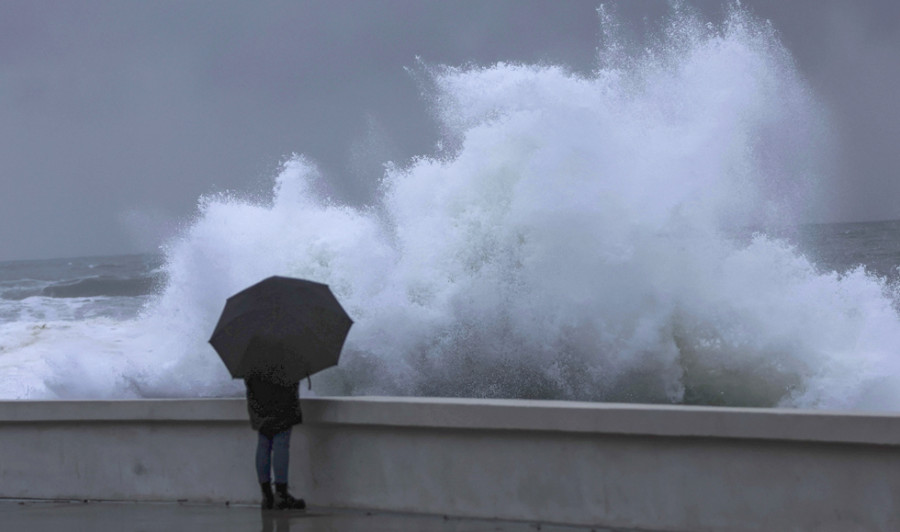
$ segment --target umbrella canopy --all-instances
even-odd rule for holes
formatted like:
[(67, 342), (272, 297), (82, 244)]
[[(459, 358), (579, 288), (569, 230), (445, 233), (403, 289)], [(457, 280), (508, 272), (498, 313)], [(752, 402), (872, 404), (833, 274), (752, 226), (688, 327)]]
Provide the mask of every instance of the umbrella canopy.
[(343, 344), (353, 322), (341, 306), (327, 285), (301, 279), (272, 276), (228, 298), (222, 313), (209, 342), (215, 349), (234, 378), (241, 378), (257, 375), (275, 376), (289, 382), (297, 382), (317, 372), (337, 364)]

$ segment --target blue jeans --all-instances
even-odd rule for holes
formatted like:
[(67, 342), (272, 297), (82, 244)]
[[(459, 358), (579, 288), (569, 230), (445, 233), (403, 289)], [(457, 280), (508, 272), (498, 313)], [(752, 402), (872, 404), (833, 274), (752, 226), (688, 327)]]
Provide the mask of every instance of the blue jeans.
[(274, 470), (274, 479), (275, 483), (287, 484), (288, 478), (291, 428), (276, 434), (271, 438), (259, 432), (256, 456), (256, 465), (259, 483), (271, 482), (271, 470)]

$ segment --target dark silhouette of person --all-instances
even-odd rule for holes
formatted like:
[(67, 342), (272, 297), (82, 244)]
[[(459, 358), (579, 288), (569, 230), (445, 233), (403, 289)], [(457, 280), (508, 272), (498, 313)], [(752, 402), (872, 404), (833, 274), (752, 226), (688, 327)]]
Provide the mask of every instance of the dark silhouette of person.
[[(244, 379), (246, 387), (247, 403), (251, 426), (259, 434), (255, 460), (258, 478), (263, 496), (261, 509), (305, 509), (306, 505), (303, 499), (294, 498), (288, 491), (288, 480), (291, 430), (293, 426), (302, 422), (302, 415), (299, 399), (299, 382), (286, 381), (278, 368), (270, 368), (266, 371), (254, 373)], [(278, 349), (278, 346), (265, 346), (258, 343), (247, 349)], [(272, 487), (273, 475), (275, 488), (274, 494)]]

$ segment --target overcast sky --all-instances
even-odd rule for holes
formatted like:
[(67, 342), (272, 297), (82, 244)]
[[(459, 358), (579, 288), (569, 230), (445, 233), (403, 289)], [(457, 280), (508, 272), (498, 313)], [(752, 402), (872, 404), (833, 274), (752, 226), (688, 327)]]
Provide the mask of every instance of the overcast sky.
[[(430, 153), (438, 136), (419, 87), (406, 68), (415, 67), (417, 55), (427, 64), (488, 64), (499, 61), (560, 63), (587, 73), (594, 65), (599, 32), (596, 0), (427, 1), (423, 0), (203, 1), (0, 0), (0, 260), (107, 254), (151, 250), (194, 213), (199, 195), (229, 189), (246, 193), (268, 189), (279, 161), (292, 152), (302, 152), (321, 164), (334, 198), (351, 203), (370, 201), (382, 161)], [(900, 1), (744, 0), (750, 11), (772, 22), (808, 80), (833, 113), (840, 143), (830, 215), (835, 222), (900, 218)], [(666, 12), (665, 2), (630, 0), (617, 6), (621, 16), (638, 28)], [(709, 0), (689, 3), (714, 17), (721, 15), (722, 3)]]

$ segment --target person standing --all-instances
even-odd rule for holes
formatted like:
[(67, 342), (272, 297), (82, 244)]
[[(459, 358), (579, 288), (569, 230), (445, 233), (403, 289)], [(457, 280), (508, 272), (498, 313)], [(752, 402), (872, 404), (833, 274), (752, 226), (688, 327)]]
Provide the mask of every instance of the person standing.
[[(251, 426), (259, 434), (255, 459), (257, 474), (263, 496), (261, 509), (305, 509), (306, 505), (303, 499), (294, 498), (288, 491), (288, 479), (291, 431), (293, 426), (302, 422), (302, 414), (299, 401), (299, 382), (282, 382), (274, 372), (268, 375), (255, 375), (244, 379), (247, 393), (247, 404)], [(275, 491), (272, 490), (273, 475)]]

